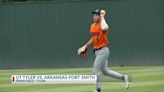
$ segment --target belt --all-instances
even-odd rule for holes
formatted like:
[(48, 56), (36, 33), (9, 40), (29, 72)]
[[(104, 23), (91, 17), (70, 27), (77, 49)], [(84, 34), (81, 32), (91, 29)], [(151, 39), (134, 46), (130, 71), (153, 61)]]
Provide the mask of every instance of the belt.
[(100, 50), (105, 47), (107, 46), (102, 46), (102, 47), (95, 49), (94, 48), (94, 52)]

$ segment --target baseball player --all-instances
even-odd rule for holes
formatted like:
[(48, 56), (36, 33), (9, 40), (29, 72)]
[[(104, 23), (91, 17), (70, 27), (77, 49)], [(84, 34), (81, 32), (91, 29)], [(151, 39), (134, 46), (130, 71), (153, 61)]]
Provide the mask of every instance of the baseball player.
[(123, 80), (125, 82), (125, 86), (127, 89), (129, 88), (128, 75), (124, 75), (117, 72), (113, 71), (109, 69), (108, 68), (108, 58), (110, 54), (108, 46), (109, 45), (108, 36), (109, 27), (107, 23), (106, 24), (105, 15), (106, 14), (105, 10), (100, 10), (98, 9), (92, 12), (93, 16), (93, 21), (95, 21), (91, 24), (90, 29), (91, 38), (90, 39), (87, 43), (80, 48), (78, 49), (78, 53), (81, 57), (85, 57), (87, 52), (88, 47), (89, 47), (92, 43), (94, 47), (94, 51), (96, 58), (95, 56), (95, 61), (94, 61), (92, 73), (97, 76), (97, 79), (95, 92), (101, 92), (101, 87), (99, 74), (100, 70), (104, 75), (112, 77), (118, 79)]

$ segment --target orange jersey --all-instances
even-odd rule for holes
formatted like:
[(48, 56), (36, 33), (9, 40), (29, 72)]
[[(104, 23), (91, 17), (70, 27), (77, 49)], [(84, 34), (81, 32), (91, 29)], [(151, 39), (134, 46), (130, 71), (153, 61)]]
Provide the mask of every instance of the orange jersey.
[(108, 36), (107, 38), (108, 31), (103, 31), (101, 27), (101, 23), (98, 24), (94, 23), (92, 25), (91, 23), (90, 30), (90, 34), (91, 34), (94, 46), (94, 49), (96, 49), (100, 48), (104, 46), (108, 46), (109, 42), (108, 41)]

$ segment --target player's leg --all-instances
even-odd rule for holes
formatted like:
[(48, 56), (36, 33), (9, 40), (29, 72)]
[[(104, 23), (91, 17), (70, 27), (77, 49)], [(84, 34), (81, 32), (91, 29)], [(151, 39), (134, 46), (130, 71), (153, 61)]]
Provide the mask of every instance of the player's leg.
[(99, 74), (101, 70), (103, 65), (104, 65), (106, 57), (107, 56), (101, 55), (96, 55), (96, 56), (93, 67), (93, 74), (97, 76), (96, 88), (96, 92), (101, 92), (101, 83), (100, 79)]
[(106, 59), (104, 64), (102, 68), (102, 72), (104, 75), (112, 77), (118, 79), (123, 80), (124, 78), (123, 74), (121, 74), (117, 72), (113, 71), (108, 68), (108, 60)]
[(127, 75), (124, 75), (117, 72), (113, 71), (108, 68), (108, 60), (106, 60), (105, 63), (102, 68), (102, 73), (107, 76), (108, 76), (122, 80), (124, 80), (125, 84), (125, 86), (128, 90), (129, 86), (129, 82), (128, 81), (129, 79)]
[(101, 64), (103, 64), (101, 68), (103, 69), (101, 69), (103, 74), (111, 77), (123, 80), (123, 75), (114, 71), (108, 69), (108, 58), (110, 54), (109, 49), (110, 48), (105, 47), (101, 50), (102, 51), (97, 54), (102, 54), (106, 56), (103, 58), (103, 62), (105, 62)]

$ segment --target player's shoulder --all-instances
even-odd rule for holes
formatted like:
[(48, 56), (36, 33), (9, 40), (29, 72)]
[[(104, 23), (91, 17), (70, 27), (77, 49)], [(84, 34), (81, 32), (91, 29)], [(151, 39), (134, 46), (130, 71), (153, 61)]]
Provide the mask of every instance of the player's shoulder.
[(93, 28), (94, 24), (95, 23), (91, 23), (90, 26), (90, 33), (92, 31), (94, 27)]
[(96, 23), (91, 23), (90, 26), (92, 26)]
[(95, 24), (96, 23), (91, 23), (90, 26), (91, 29)]

